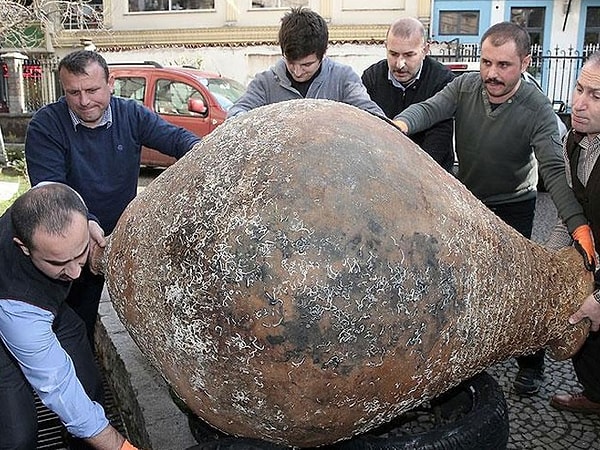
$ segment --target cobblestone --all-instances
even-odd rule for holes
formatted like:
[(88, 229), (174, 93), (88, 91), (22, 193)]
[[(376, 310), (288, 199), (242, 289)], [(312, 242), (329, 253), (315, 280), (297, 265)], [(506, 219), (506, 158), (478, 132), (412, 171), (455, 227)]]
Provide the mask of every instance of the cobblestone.
[(512, 384), (517, 371), (517, 363), (512, 358), (487, 370), (498, 382), (502, 388), (506, 398), (509, 414), (510, 437), (507, 449), (555, 450), (576, 449), (600, 449), (600, 416), (594, 415), (589, 416), (557, 410), (549, 405), (550, 397), (559, 391), (566, 392), (581, 390), (570, 360), (557, 362), (546, 357), (546, 366), (544, 383), (539, 393), (530, 397), (522, 397), (512, 392)]

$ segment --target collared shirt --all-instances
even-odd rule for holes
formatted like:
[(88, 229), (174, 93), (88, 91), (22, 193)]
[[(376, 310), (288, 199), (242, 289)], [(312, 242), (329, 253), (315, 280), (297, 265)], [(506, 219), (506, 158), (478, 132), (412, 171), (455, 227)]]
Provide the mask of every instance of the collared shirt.
[(394, 77), (392, 72), (389, 69), (388, 74), (388, 78), (394, 87), (398, 88), (404, 91), (414, 84), (420, 77), (423, 66), (423, 62), (422, 62), (418, 72), (417, 72), (416, 76), (412, 79), (406, 84), (404, 84), (399, 81)]
[[(577, 171), (578, 177), (583, 185), (586, 186), (592, 171), (600, 154), (600, 134), (590, 138), (589, 135), (584, 136), (580, 142), (581, 150)], [(570, 170), (567, 170), (567, 179), (570, 186), (572, 187), (573, 185), (571, 177)], [(566, 149), (563, 147), (563, 152), (566, 159)]]
[(76, 375), (72, 360), (60, 344), (52, 328), (54, 315), (48, 311), (21, 301), (2, 299), (0, 303), (0, 338), (17, 361), (26, 378), (46, 406), (57, 414), (70, 433), (77, 437), (86, 438), (95, 436), (109, 424), (101, 406), (89, 398)]
[[(112, 124), (112, 111), (110, 103), (107, 108), (104, 112), (97, 126), (98, 127), (105, 125), (107, 125), (107, 128), (110, 128)], [(68, 110), (73, 124), (73, 128), (77, 131), (77, 125), (83, 124), (80, 118), (69, 108)]]

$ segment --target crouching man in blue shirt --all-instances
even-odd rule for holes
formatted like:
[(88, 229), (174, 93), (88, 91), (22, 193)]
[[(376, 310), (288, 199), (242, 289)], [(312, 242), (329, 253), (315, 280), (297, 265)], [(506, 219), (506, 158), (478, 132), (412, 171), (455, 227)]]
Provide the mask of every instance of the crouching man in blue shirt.
[(58, 183), (45, 183), (24, 193), (0, 218), (0, 406), (0, 449), (35, 449), (37, 440), (37, 418), (32, 387), (47, 407), (56, 413), (71, 435), (75, 436), (74, 446), (106, 450), (135, 449), (110, 423), (101, 405), (103, 394), (101, 380), (86, 333), (85, 324), (65, 302), (72, 281), (78, 277), (88, 257), (90, 241), (87, 208), (78, 194), (68, 186)]

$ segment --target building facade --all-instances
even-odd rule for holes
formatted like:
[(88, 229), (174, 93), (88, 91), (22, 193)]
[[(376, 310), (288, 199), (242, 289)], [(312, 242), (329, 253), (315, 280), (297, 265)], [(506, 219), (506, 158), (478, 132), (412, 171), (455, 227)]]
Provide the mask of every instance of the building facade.
[(581, 49), (588, 44), (597, 44), (600, 36), (600, 0), (466, 0), (433, 0), (431, 35), (434, 40), (445, 41), (455, 40), (465, 44), (477, 44), (483, 32), (493, 24), (503, 21), (511, 21), (519, 24), (528, 29), (534, 45), (540, 46), (544, 52), (557, 48), (569, 48)]

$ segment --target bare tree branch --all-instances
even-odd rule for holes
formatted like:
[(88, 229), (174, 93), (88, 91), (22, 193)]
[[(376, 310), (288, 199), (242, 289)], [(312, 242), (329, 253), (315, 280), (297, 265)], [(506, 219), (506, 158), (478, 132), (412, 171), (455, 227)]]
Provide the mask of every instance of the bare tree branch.
[(69, 30), (99, 30), (104, 29), (102, 18), (102, 12), (94, 8), (89, 0), (68, 1), (62, 0), (0, 0), (0, 47), (29, 48), (40, 44), (40, 34), (53, 33), (64, 29)]

